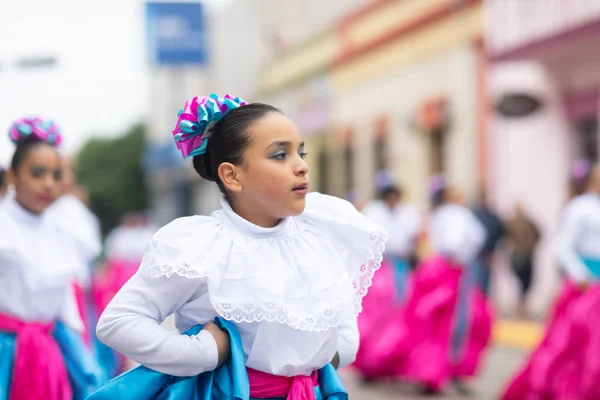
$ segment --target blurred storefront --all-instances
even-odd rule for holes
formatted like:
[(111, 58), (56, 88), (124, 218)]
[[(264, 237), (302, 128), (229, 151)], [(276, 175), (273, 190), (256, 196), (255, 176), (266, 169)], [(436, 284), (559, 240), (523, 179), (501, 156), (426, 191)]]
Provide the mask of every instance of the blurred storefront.
[[(354, 192), (365, 201), (373, 195), (373, 177), (378, 170), (390, 170), (406, 189), (410, 198), (424, 207), (426, 203), (428, 178), (435, 173), (444, 173), (470, 196), (484, 179), (485, 154), (480, 151), (483, 124), (480, 111), (483, 92), (483, 45), (482, 1), (473, 0), (381, 0), (370, 3), (338, 20), (333, 27), (291, 48), (268, 63), (262, 74), (261, 85), (263, 99), (279, 105), (298, 122), (308, 141), (312, 178), (317, 189), (341, 196)], [(294, 97), (292, 103), (279, 100), (286, 96)]]
[(552, 246), (562, 208), (568, 199), (569, 170), (573, 161), (580, 158), (597, 161), (600, 143), (598, 129), (600, 87), (600, 2), (583, 0), (539, 0), (517, 1), (485, 0), (486, 48), (490, 70), (491, 125), (489, 131), (489, 172), (491, 189), (496, 205), (506, 214), (510, 213), (516, 202), (521, 202), (542, 227), (544, 240), (539, 252), (538, 263), (539, 271), (533, 297), (536, 307), (541, 307), (551, 298), (557, 278), (553, 254)]

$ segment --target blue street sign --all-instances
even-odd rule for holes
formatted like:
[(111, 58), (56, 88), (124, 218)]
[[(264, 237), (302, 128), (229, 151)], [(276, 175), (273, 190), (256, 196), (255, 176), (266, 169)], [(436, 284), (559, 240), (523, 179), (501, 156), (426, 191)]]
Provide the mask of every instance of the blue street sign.
[(202, 3), (195, 3), (149, 2), (146, 7), (148, 46), (151, 62), (155, 65), (204, 65), (208, 64), (207, 32)]

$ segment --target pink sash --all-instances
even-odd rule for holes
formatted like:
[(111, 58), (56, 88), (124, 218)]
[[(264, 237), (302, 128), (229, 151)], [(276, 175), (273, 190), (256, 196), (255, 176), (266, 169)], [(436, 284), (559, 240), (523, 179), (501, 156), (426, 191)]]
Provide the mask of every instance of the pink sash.
[(301, 376), (289, 377), (273, 375), (248, 368), (247, 370), (250, 384), (250, 398), (265, 399), (276, 397), (286, 397), (287, 400), (315, 400), (314, 387), (317, 386), (317, 373), (315, 372), (310, 376)]
[(16, 346), (15, 357), (9, 400), (41, 399), (56, 400), (72, 400), (72, 392), (66, 368), (60, 348), (50, 334), (53, 327), (53, 323), (46, 324), (33, 322), (25, 322), (13, 317), (0, 313), (0, 331), (16, 333)]

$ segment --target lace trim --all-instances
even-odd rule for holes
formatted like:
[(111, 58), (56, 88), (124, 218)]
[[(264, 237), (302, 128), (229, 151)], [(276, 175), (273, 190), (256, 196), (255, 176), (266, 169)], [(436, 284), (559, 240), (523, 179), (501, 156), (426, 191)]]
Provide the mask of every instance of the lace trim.
[(257, 306), (252, 304), (242, 306), (234, 305), (230, 303), (211, 303), (218, 314), (225, 319), (238, 323), (244, 322), (248, 323), (265, 321), (278, 322), (289, 326), (295, 329), (306, 331), (325, 331), (339, 325), (344, 313), (340, 310), (329, 309), (317, 316), (303, 319), (290, 315), (280, 307), (273, 303), (269, 303)]
[[(307, 331), (324, 331), (337, 326), (343, 318), (351, 314), (356, 317), (362, 310), (362, 299), (367, 294), (372, 282), (373, 275), (380, 268), (387, 239), (386, 231), (378, 231), (370, 234), (368, 247), (370, 252), (360, 269), (358, 275), (352, 282), (354, 290), (354, 301), (348, 306), (352, 307), (345, 311), (341, 308), (335, 309), (329, 309), (313, 317), (301, 318), (288, 314), (283, 307), (275, 303), (267, 303), (258, 305), (254, 304), (211, 303), (220, 316), (236, 323), (248, 323), (266, 321), (283, 323), (295, 329)], [(140, 273), (146, 277), (155, 278), (164, 276), (170, 277), (176, 274), (183, 277), (193, 279), (206, 277), (212, 267), (200, 269), (185, 262), (173, 263), (162, 262), (152, 259), (144, 262), (140, 268)]]
[(143, 263), (139, 270), (140, 270), (141, 275), (147, 278), (159, 278), (163, 276), (169, 278), (175, 275), (191, 279), (196, 279), (206, 277), (208, 272), (207, 270), (201, 270), (186, 263), (181, 263), (176, 265), (170, 264), (157, 263), (155, 260), (152, 260), (147, 263)]
[(360, 268), (358, 277), (352, 282), (356, 292), (355, 305), (356, 313), (359, 314), (362, 310), (362, 300), (366, 295), (372, 284), (372, 280), (375, 273), (381, 266), (383, 259), (383, 255), (388, 238), (388, 236), (386, 232), (382, 230), (371, 233), (369, 240), (369, 248), (372, 249), (364, 264)]

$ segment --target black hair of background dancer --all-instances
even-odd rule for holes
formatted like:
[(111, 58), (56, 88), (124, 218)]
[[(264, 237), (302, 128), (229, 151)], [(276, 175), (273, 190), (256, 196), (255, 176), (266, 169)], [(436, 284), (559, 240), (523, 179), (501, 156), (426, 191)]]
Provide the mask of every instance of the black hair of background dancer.
[(442, 205), (446, 202), (446, 198), (447, 190), (446, 188), (436, 190), (433, 194), (431, 200), (434, 208), (438, 207)]
[(391, 197), (401, 198), (402, 194), (402, 190), (399, 187), (391, 185), (380, 190), (379, 197), (380, 199), (385, 201)]
[(206, 180), (216, 182), (221, 192), (228, 201), (230, 200), (227, 190), (218, 175), (218, 168), (222, 163), (227, 162), (237, 166), (243, 162), (243, 155), (251, 140), (250, 131), (251, 127), (259, 120), (270, 113), (276, 113), (283, 114), (280, 110), (270, 105), (259, 103), (252, 103), (234, 109), (229, 112), (219, 121), (215, 125), (205, 153), (193, 157), (193, 167), (200, 176)]
[(14, 174), (17, 174), (19, 165), (25, 160), (28, 154), (31, 150), (41, 146), (48, 146), (54, 148), (52, 145), (40, 139), (30, 136), (25, 138), (18, 141), (16, 148), (11, 161), (11, 167)]
[(0, 168), (0, 187), (1, 189), (4, 185), (5, 177), (6, 173), (4, 169)]

